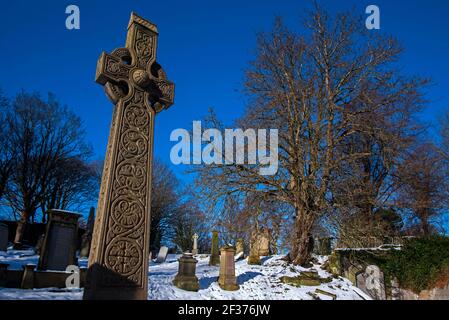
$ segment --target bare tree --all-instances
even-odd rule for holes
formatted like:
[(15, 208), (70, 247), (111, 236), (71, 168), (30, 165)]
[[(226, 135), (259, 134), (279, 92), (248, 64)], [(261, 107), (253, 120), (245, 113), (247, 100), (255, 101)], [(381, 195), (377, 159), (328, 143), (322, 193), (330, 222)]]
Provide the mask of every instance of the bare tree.
[(45, 223), (48, 209), (58, 209), (80, 211), (86, 210), (90, 205), (91, 201), (95, 200), (98, 195), (99, 186), (98, 173), (98, 163), (88, 163), (87, 159), (83, 159), (78, 156), (58, 159), (55, 167), (49, 174), (46, 186), (45, 194), (40, 203), (40, 207), (42, 215), (42, 222)]
[(5, 194), (7, 184), (12, 173), (13, 167), (14, 153), (14, 149), (9, 138), (11, 129), (6, 120), (6, 115), (9, 109), (10, 105), (9, 101), (3, 94), (1, 90), (0, 91), (0, 153), (0, 202)]
[(38, 94), (30, 94), (23, 92), (16, 96), (6, 117), (7, 122), (11, 130), (8, 138), (15, 150), (15, 156), (13, 165), (14, 169), (7, 187), (6, 199), (10, 208), (20, 215), (20, 221), (17, 228), (14, 242), (16, 247), (21, 247), (25, 223), (34, 220), (37, 209), (49, 201), (49, 194), (53, 191), (55, 172), (58, 172), (58, 166), (67, 159), (86, 159), (90, 152), (90, 148), (84, 141), (84, 133), (80, 119), (66, 107), (60, 105), (51, 94), (45, 102)]
[[(251, 99), (250, 105), (245, 114), (237, 123), (241, 128), (279, 128), (279, 170), (275, 176), (263, 176), (258, 173), (259, 166), (247, 165), (203, 166), (200, 170), (199, 183), (214, 199), (231, 193), (260, 193), (267, 199), (271, 198), (290, 205), (294, 213), (294, 225), (292, 229), (290, 259), (294, 264), (304, 264), (311, 259), (310, 235), (315, 224), (325, 213), (335, 213), (338, 202), (334, 201), (333, 187), (346, 169), (354, 167), (355, 163), (372, 155), (373, 150), (368, 146), (362, 149), (345, 147), (356, 134), (374, 138), (373, 130), (381, 137), (381, 132), (390, 129), (397, 124), (387, 121), (404, 115), (401, 109), (410, 114), (420, 96), (419, 90), (424, 81), (401, 77), (393, 65), (401, 50), (394, 39), (369, 33), (362, 26), (363, 22), (347, 14), (339, 14), (333, 21), (322, 8), (317, 7), (305, 24), (310, 36), (301, 36), (287, 29), (278, 18), (272, 33), (259, 35), (257, 56), (246, 74), (246, 89)], [(362, 119), (377, 119), (380, 112), (386, 120), (379, 129), (375, 122), (367, 123)], [(387, 135), (381, 139), (375, 141), (385, 141), (393, 135)], [(369, 88), (369, 94), (363, 94)]]
[(423, 143), (414, 148), (406, 158), (399, 169), (398, 182), (400, 186), (397, 198), (397, 206), (411, 217), (412, 223), (416, 223), (419, 227), (419, 234), (424, 235), (429, 235), (434, 231), (439, 217), (446, 213), (449, 207), (447, 200), (449, 196), (448, 170), (447, 163), (438, 151), (437, 147), (431, 143)]

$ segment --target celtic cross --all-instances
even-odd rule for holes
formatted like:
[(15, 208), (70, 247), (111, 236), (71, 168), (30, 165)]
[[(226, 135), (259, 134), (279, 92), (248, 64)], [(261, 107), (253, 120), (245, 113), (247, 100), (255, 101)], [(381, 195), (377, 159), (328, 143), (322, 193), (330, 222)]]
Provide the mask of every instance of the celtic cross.
[(106, 94), (115, 105), (104, 166), (89, 262), (84, 299), (147, 299), (150, 227), (151, 181), (154, 118), (157, 113), (173, 105), (174, 93), (174, 84), (167, 80), (165, 73), (156, 60), (156, 53), (158, 33), (155, 25), (132, 13), (128, 29), (126, 46), (115, 50), (110, 54), (102, 53), (97, 64), (96, 82), (104, 86)]

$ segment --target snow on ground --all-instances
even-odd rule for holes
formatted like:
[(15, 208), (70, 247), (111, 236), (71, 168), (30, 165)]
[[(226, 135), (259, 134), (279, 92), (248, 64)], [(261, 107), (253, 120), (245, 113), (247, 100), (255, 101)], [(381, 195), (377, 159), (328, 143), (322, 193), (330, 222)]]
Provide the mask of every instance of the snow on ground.
[[(282, 256), (263, 257), (261, 265), (248, 265), (245, 259), (236, 262), (236, 274), (238, 283), (241, 288), (237, 291), (224, 291), (218, 285), (217, 279), (219, 272), (219, 267), (208, 266), (209, 255), (200, 255), (196, 257), (198, 261), (196, 274), (199, 280), (200, 288), (199, 292), (190, 292), (179, 289), (171, 283), (177, 272), (179, 255), (168, 255), (166, 262), (161, 264), (150, 262), (149, 273), (149, 299), (154, 300), (250, 300), (311, 300), (317, 298), (325, 300), (333, 298), (316, 292), (317, 288), (336, 295), (338, 300), (358, 300), (365, 299), (370, 300), (370, 298), (360, 290), (352, 285), (349, 280), (340, 277), (328, 283), (324, 283), (319, 286), (307, 286), (297, 287), (281, 283), (279, 278), (283, 276), (298, 276), (301, 271), (316, 270), (322, 278), (332, 276), (320, 267), (327, 257), (318, 257), (318, 263), (308, 269), (290, 265), (281, 260)], [(29, 290), (5, 288), (0, 288), (0, 299), (63, 300), (78, 300), (82, 298), (83, 289), (66, 289), (48, 288)], [(6, 253), (0, 251), (0, 263), (10, 263), (10, 269), (21, 269), (23, 265), (31, 263), (37, 265), (38, 257), (33, 250), (16, 251), (10, 250)], [(87, 263), (86, 259), (80, 259), (80, 267), (86, 267)]]

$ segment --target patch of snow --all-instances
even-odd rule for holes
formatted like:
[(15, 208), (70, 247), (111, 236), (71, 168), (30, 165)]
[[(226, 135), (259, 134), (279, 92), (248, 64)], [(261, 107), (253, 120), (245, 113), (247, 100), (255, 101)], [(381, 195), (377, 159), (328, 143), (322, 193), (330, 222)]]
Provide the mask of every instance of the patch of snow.
[[(332, 276), (321, 267), (328, 257), (317, 256), (317, 262), (310, 269), (292, 265), (280, 259), (284, 256), (279, 255), (261, 258), (261, 265), (247, 265), (247, 259), (236, 261), (236, 273), (237, 281), (240, 287), (239, 291), (224, 291), (218, 285), (219, 266), (208, 266), (209, 256), (202, 254), (196, 256), (197, 262), (196, 274), (199, 280), (200, 288), (198, 292), (191, 292), (182, 290), (174, 286), (172, 282), (178, 271), (178, 259), (181, 255), (174, 255), (170, 254), (164, 263), (157, 264), (150, 260), (149, 274), (149, 299), (154, 300), (258, 300), (310, 300), (316, 298), (326, 300), (333, 299), (329, 295), (314, 292), (318, 289), (336, 295), (336, 300), (371, 300), (371, 298), (357, 288), (348, 280), (341, 277), (333, 278), (331, 282), (322, 284), (318, 286), (305, 286), (297, 287), (282, 283), (279, 277), (286, 276), (297, 276), (303, 271), (317, 271), (320, 277), (325, 278)], [(65, 289), (49, 288), (28, 290), (8, 288), (0, 288), (0, 299), (55, 300), (77, 300), (82, 299), (83, 289)], [(32, 250), (22, 251), (10, 251), (5, 254), (0, 254), (0, 263), (8, 263), (12, 269), (22, 269), (22, 266), (30, 263), (37, 264), (38, 257)], [(80, 267), (87, 267), (87, 258), (79, 258)]]

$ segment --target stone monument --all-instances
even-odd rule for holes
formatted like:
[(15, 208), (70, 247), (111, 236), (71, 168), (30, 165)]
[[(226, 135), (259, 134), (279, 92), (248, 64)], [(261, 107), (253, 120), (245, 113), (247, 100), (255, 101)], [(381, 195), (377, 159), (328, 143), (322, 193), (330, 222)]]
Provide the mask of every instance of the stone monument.
[(198, 279), (195, 274), (196, 272), (196, 268), (197, 260), (194, 258), (192, 253), (185, 253), (178, 259), (179, 265), (178, 273), (172, 283), (177, 287), (184, 290), (191, 291), (199, 291), (199, 284)]
[(238, 238), (236, 242), (236, 250), (235, 259), (233, 260), (237, 261), (245, 258), (244, 251), (244, 241), (242, 238)]
[(159, 251), (156, 261), (156, 263), (161, 263), (165, 262), (165, 261), (167, 257), (168, 251), (168, 247), (164, 246), (162, 246)]
[(56, 270), (65, 271), (68, 265), (77, 265), (76, 253), (78, 229), (78, 220), (82, 215), (72, 212), (52, 209), (48, 211), (48, 220), (45, 234), (39, 258), (38, 269), (41, 270)]
[(192, 238), (193, 238), (193, 244), (192, 253), (193, 255), (197, 255), (198, 253), (198, 238), (199, 238), (198, 234), (195, 233)]
[(234, 258), (235, 252), (235, 248), (231, 246), (226, 246), (220, 249), (220, 253), (221, 251), (220, 258), (220, 264), (219, 279), (218, 281), (219, 285), (223, 290), (234, 291), (240, 289), (237, 283), (237, 279), (235, 275), (235, 263)]
[(219, 250), (219, 246), (218, 231), (214, 230), (213, 229), (212, 234), (211, 253), (209, 263), (210, 266), (215, 266), (219, 264), (220, 262)]
[(250, 247), (249, 254), (247, 262), (250, 265), (260, 265), (261, 263), (260, 259), (259, 248), (258, 233), (254, 231), (251, 234), (250, 243)]
[(80, 255), (80, 257), (88, 257), (89, 255), (90, 248), (92, 237), (94, 225), (95, 211), (94, 207), (91, 207), (90, 210), (86, 227), (86, 230), (82, 237)]
[(262, 228), (262, 230), (261, 231), (257, 233), (257, 240), (258, 244), (259, 256), (266, 256), (270, 255), (270, 232), (268, 228)]
[(0, 251), (7, 251), (8, 243), (8, 237), (9, 233), (8, 230), (8, 226), (0, 223)]
[(154, 125), (156, 114), (172, 105), (174, 100), (174, 84), (167, 80), (165, 73), (156, 60), (158, 33), (157, 26), (132, 12), (128, 28), (126, 47), (116, 49), (110, 54), (102, 53), (97, 65), (96, 82), (104, 86), (106, 94), (115, 105), (112, 120), (97, 209), (97, 214), (89, 259), (89, 266), (83, 299), (148, 299), (148, 280), (151, 191), (151, 172), (153, 157), (153, 147)]
[(386, 300), (386, 291), (385, 286), (384, 275), (378, 266), (374, 265), (370, 265), (366, 267), (365, 271), (360, 273), (356, 275), (356, 286), (374, 299), (379, 300)]

